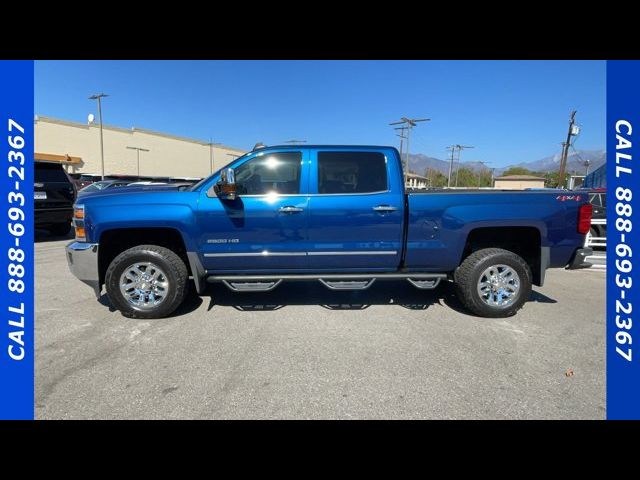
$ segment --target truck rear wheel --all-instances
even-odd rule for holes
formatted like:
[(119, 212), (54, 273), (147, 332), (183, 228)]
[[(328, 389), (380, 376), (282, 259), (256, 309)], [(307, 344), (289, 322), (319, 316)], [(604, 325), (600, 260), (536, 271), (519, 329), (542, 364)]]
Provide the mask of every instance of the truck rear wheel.
[(175, 311), (185, 298), (188, 286), (188, 273), (186, 265), (177, 254), (166, 248), (153, 245), (141, 245), (128, 249), (121, 253), (112, 261), (107, 270), (105, 280), (107, 294), (113, 306), (125, 316), (132, 318), (146, 318), (150, 319), (166, 317)]
[(522, 307), (530, 295), (532, 282), (532, 275), (529, 266), (521, 257), (514, 253), (500, 248), (488, 248), (474, 252), (465, 259), (455, 272), (454, 279), (458, 298), (468, 310), (479, 316), (496, 318), (512, 316)]

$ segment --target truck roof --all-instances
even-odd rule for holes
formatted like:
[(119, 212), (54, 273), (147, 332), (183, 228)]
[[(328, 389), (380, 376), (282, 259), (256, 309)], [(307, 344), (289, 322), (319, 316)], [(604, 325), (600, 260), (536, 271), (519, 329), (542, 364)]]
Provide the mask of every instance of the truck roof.
[(392, 146), (386, 145), (357, 145), (335, 144), (313, 144), (293, 145), (288, 144), (284, 145), (273, 145), (261, 147), (255, 150), (289, 149), (310, 148), (326, 148), (349, 149), (379, 149), (383, 148), (388, 149), (390, 148), (395, 149), (397, 148)]

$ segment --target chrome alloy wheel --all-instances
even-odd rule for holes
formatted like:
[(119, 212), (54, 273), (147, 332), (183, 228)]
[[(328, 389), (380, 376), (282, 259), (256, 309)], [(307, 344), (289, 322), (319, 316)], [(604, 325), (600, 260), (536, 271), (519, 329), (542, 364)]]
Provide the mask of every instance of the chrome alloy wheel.
[(497, 306), (502, 307), (510, 305), (516, 298), (520, 288), (520, 278), (514, 269), (504, 264), (500, 264), (491, 266), (484, 270), (479, 278), (477, 286), (477, 292), (484, 303), (490, 306)]
[(133, 264), (126, 268), (120, 277), (120, 291), (124, 298), (133, 306), (143, 310), (147, 310), (155, 308), (165, 300), (168, 292), (169, 282), (165, 273), (156, 265), (150, 262), (139, 262)]

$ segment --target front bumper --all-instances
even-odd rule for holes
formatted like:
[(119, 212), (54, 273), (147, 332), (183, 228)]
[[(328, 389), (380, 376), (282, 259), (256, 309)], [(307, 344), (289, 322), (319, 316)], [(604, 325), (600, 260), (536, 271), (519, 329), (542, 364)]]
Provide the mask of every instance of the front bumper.
[(591, 267), (593, 265), (585, 261), (588, 256), (592, 255), (594, 249), (590, 248), (581, 248), (576, 250), (572, 260), (566, 268), (569, 270), (585, 268)]
[(66, 247), (66, 256), (69, 268), (74, 275), (80, 280), (94, 289), (97, 298), (100, 298), (101, 289), (98, 266), (98, 243), (75, 242), (75, 241), (70, 243)]

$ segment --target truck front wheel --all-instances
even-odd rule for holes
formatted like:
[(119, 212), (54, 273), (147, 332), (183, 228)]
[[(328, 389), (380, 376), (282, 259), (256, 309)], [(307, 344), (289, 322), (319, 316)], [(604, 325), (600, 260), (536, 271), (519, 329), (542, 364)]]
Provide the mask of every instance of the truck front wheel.
[(177, 254), (166, 248), (153, 245), (141, 245), (126, 250), (115, 257), (108, 267), (105, 278), (106, 290), (112, 305), (125, 316), (133, 318), (145, 318), (149, 319), (166, 317), (175, 311), (185, 298), (188, 286), (188, 273), (186, 265)]
[(514, 315), (523, 305), (530, 295), (532, 282), (532, 275), (529, 266), (521, 257), (514, 253), (500, 248), (488, 248), (474, 252), (466, 258), (454, 273), (454, 279), (458, 298), (468, 310), (479, 316), (486, 317), (506, 317)]

